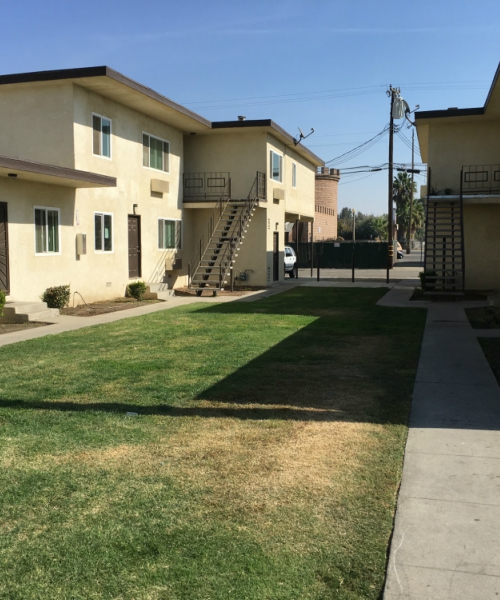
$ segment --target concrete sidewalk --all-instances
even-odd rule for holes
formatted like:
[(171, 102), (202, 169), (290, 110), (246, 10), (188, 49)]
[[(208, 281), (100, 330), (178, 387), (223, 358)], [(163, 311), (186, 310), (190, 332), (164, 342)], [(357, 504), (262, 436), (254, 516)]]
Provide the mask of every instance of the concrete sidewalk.
[(428, 314), (413, 396), (410, 425), (384, 595), (385, 600), (478, 600), (499, 599), (500, 590), (500, 389), (479, 345), (476, 334), (469, 324), (461, 303), (427, 305)]

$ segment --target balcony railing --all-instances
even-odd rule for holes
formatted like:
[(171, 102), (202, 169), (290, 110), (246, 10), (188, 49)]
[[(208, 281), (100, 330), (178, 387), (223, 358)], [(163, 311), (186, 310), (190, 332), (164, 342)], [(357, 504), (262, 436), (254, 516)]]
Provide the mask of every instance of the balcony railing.
[(491, 165), (467, 165), (462, 167), (462, 193), (467, 195), (474, 194), (500, 194), (500, 164), (495, 164)]
[[(201, 172), (197, 173), (184, 173), (183, 180), (183, 198), (185, 202), (213, 202), (222, 197), (231, 198), (231, 178), (229, 172)], [(266, 200), (266, 174), (262, 172), (257, 172), (254, 181), (250, 195), (255, 199)]]
[(214, 201), (227, 193), (230, 197), (230, 172), (202, 172), (200, 173), (184, 173), (183, 182), (183, 194), (184, 200), (192, 200), (201, 201), (205, 200)]

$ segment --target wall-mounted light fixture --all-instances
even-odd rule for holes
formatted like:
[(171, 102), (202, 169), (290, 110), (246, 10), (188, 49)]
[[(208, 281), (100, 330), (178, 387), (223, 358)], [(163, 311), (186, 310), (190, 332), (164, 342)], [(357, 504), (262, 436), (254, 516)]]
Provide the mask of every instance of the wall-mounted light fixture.
[(275, 226), (275, 230), (279, 230), (279, 222), (276, 222)]
[(138, 204), (133, 204), (133, 214), (135, 215), (137, 214)]

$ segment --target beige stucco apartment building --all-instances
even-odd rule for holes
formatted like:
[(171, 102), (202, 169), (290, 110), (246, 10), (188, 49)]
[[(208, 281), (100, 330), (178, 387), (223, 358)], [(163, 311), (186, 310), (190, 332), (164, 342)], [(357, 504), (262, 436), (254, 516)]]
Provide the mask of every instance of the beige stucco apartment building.
[(11, 301), (36, 301), (47, 287), (70, 284), (72, 293), (78, 292), (87, 302), (125, 295), (127, 284), (138, 279), (172, 288), (188, 285), (200, 243), (209, 244), (204, 233), (222, 199), (226, 203), (254, 197), (236, 253), (231, 257), (235, 282), (261, 286), (282, 280), (285, 221), (314, 219), (314, 175), (322, 161), (270, 120), (213, 123), (109, 68), (97, 67), (0, 76), (0, 289), (7, 290)]
[[(429, 165), (429, 186), (423, 190), (423, 196), (427, 196), (429, 213), (432, 219), (433, 206), (442, 211), (441, 207), (457, 205), (454, 234), (439, 233), (440, 229), (444, 231), (443, 216), (437, 218), (435, 223), (436, 237), (445, 241), (435, 245), (435, 252), (448, 255), (448, 260), (453, 260), (452, 249), (459, 258), (463, 252), (464, 287), (468, 289), (487, 290), (500, 288), (500, 99), (499, 67), (496, 73), (484, 106), (477, 108), (449, 108), (445, 110), (421, 111), (416, 113), (416, 122), (422, 160)], [(428, 223), (428, 228), (434, 226)]]

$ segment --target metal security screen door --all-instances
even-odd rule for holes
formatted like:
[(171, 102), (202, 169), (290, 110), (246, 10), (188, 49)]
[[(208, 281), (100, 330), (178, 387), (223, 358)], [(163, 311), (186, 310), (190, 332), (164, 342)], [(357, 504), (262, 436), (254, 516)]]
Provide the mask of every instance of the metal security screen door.
[(273, 281), (279, 281), (279, 232), (274, 232), (273, 235)]
[(7, 207), (7, 203), (0, 202), (0, 290), (8, 292), (10, 291), (9, 284), (9, 271), (8, 248), (8, 230)]
[(128, 215), (128, 237), (129, 259), (129, 278), (136, 278), (141, 276), (140, 235), (140, 217)]

